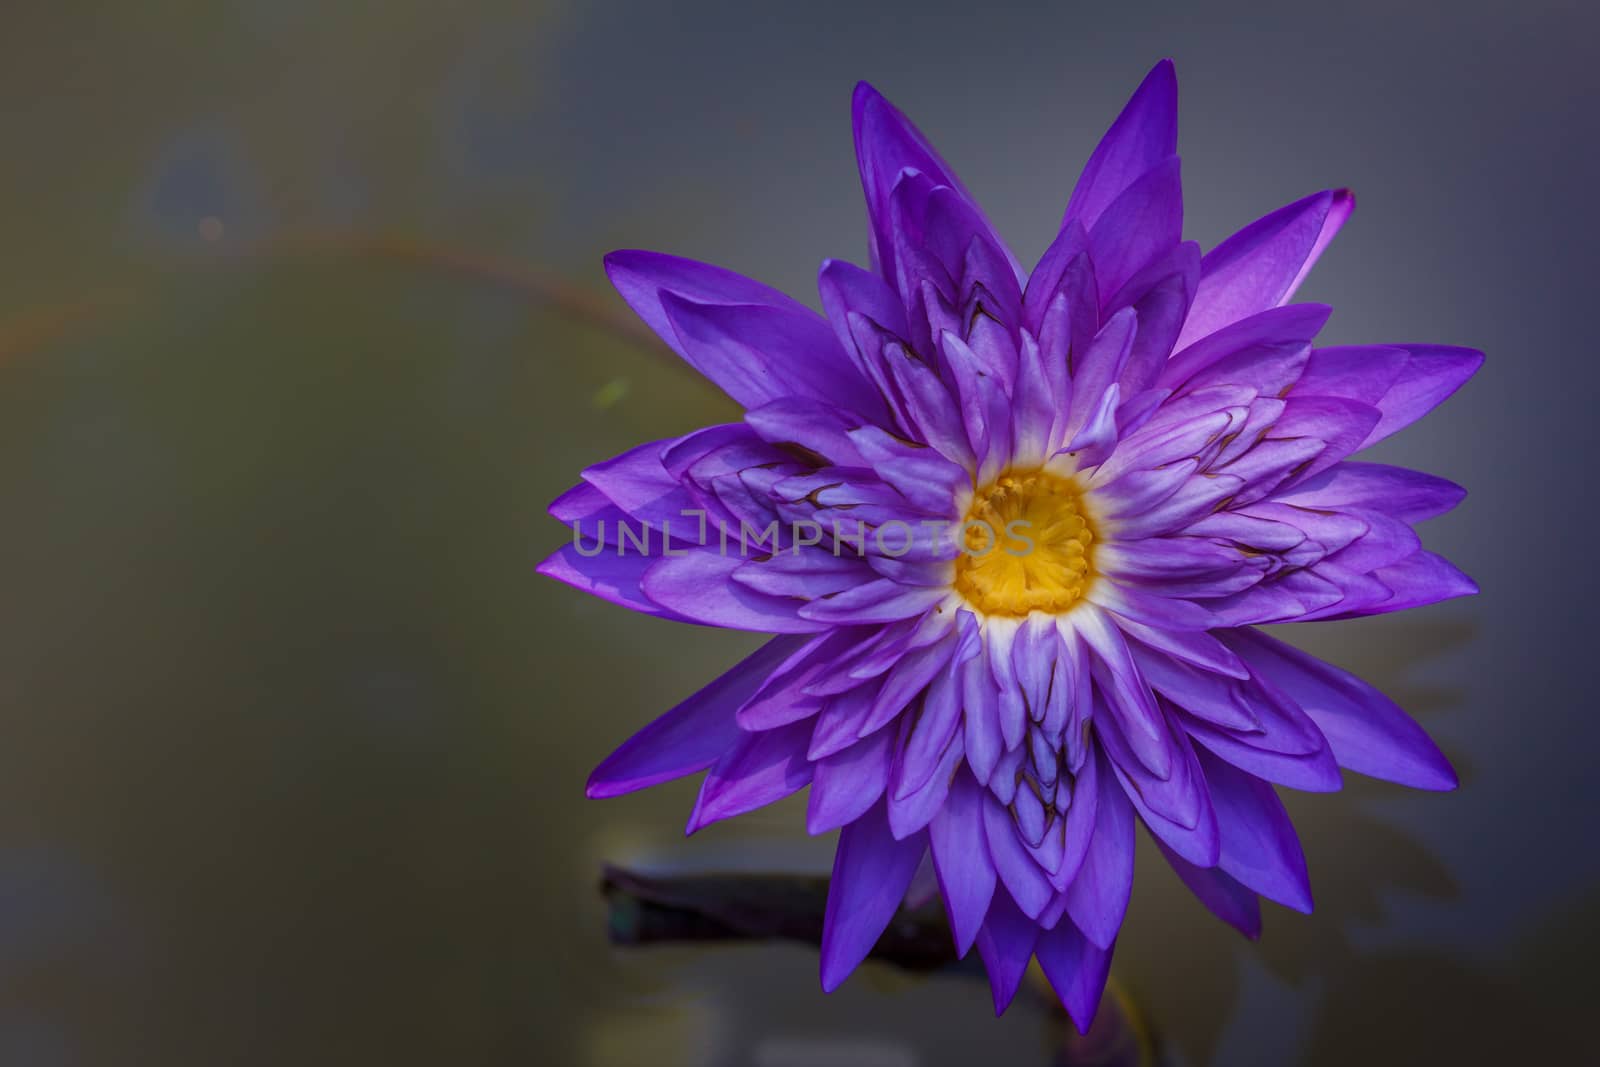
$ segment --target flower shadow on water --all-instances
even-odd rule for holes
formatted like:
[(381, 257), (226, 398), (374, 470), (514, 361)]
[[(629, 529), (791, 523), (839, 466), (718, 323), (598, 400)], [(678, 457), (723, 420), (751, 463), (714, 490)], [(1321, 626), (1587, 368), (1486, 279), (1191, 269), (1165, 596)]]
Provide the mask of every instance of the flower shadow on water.
[[(1306, 1060), (1308, 1067), (1323, 1067), (1373, 1061), (1371, 1047), (1381, 1038), (1384, 1062), (1464, 1064), (1489, 1063), (1578, 1063), (1593, 1055), (1591, 962), (1600, 947), (1600, 887), (1593, 888), (1571, 908), (1548, 918), (1512, 948), (1508, 966), (1491, 970), (1427, 948), (1353, 960), (1328, 987), (1312, 1027)], [(1459, 1025), (1418, 1027), (1417, 1019), (1455, 1018)], [(1351, 1027), (1350, 1019), (1364, 1019), (1363, 1027)]]
[[(1377, 802), (1405, 795), (1400, 788), (1348, 774), (1342, 792), (1326, 796), (1282, 791), (1306, 851), (1315, 897), (1315, 913), (1305, 917), (1268, 905), (1262, 938), (1252, 946), (1187, 900), (1174, 878), (1136, 880), (1120, 974), (1153, 1017), (1153, 1023), (1196, 1064), (1260, 1062), (1258, 1048), (1277, 1043), (1294, 1051), (1294, 1063), (1415, 1063), (1389, 1033), (1407, 1018), (1431, 1040), (1444, 1028), (1436, 1020), (1479, 1008), (1470, 997), (1457, 1008), (1444, 999), (1415, 1000), (1408, 988), (1414, 983), (1471, 994), (1468, 962), (1440, 951), (1419, 954), (1365, 947), (1350, 935), (1354, 926), (1381, 929), (1391, 922), (1384, 901), (1402, 895), (1443, 903), (1458, 898), (1459, 888), (1449, 869), (1412, 834), (1370, 811)], [(1365, 619), (1362, 633), (1331, 625), (1279, 629), (1301, 646), (1329, 658), (1376, 685), (1430, 729), (1462, 702), (1464, 693), (1417, 679), (1429, 662), (1471, 646), (1477, 629), (1469, 619)], [(1244, 955), (1256, 957), (1274, 977), (1307, 1001), (1300, 1019), (1281, 1019), (1245, 1005)], [(1473, 765), (1468, 753), (1448, 751), (1466, 788), (1471, 788)], [(1229, 1044), (1227, 1031), (1238, 1024), (1247, 1031), (1243, 1050)], [(1410, 973), (1405, 984), (1370, 980), (1393, 969)], [(1139, 860), (1145, 871), (1160, 868), (1152, 849)], [(1430, 1054), (1426, 1062), (1479, 1062), (1471, 1059), (1442, 1059)], [(1483, 1019), (1493, 1021), (1492, 1005), (1483, 1004)], [(1410, 1005), (1391, 1020), (1395, 1004)], [(1275, 1028), (1300, 1032), (1264, 1036)]]

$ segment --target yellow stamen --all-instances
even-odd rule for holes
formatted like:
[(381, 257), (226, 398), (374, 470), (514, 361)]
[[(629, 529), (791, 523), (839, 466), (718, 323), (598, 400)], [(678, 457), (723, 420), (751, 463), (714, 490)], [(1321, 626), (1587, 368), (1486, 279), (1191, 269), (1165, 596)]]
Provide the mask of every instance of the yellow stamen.
[(954, 587), (974, 609), (989, 615), (1024, 617), (1034, 610), (1061, 615), (1082, 598), (1094, 576), (1092, 545), (1094, 534), (1079, 489), (1072, 480), (1042, 471), (1009, 472), (976, 493), (962, 532), (965, 550), (956, 562)]

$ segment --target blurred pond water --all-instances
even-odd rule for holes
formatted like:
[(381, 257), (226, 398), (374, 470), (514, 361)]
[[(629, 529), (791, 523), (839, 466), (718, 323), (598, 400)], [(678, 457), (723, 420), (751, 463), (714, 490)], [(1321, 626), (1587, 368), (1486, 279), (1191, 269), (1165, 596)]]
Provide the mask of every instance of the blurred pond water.
[[(586, 465), (638, 443), (736, 416), (733, 406), (642, 337), (603, 287), (598, 257), (614, 245), (655, 247), (728, 263), (811, 299), (814, 265), (863, 248), (845, 105), (852, 80), (868, 74), (925, 122), (1027, 257), (1040, 251), (1076, 167), (1137, 77), (1161, 54), (1179, 54), (1194, 236), (1207, 240), (1322, 183), (1351, 182), (1370, 198), (1308, 294), (1338, 304), (1337, 341), (1433, 338), (1491, 350), (1483, 380), (1383, 454), (1469, 483), (1475, 498), (1429, 536), (1484, 582), (1485, 597), (1393, 619), (1293, 631), (1294, 639), (1375, 681), (1418, 715), (1463, 771), (1459, 796), (1422, 796), (1358, 780), (1337, 796), (1291, 797), (1318, 891), (1312, 918), (1271, 909), (1259, 946), (1238, 941), (1145, 852), (1114, 975), (1178, 1064), (1481, 1063), (1569, 1047), (1594, 980), (1569, 977), (1597, 931), (1593, 697), (1566, 670), (1593, 635), (1581, 606), (1592, 494), (1564, 503), (1545, 494), (1592, 445), (1590, 337), (1569, 310), (1591, 268), (1558, 204), (1592, 232), (1595, 149), (1570, 143), (1596, 97), (1576, 13), (1510, 19), (1455, 7), (1441, 19), (1364, 6), (1341, 27), (1310, 5), (1243, 23), (1185, 14), (986, 12), (940, 4), (759, 12), (735, 4), (274, 3), (18, 3), (8, 6), (0, 123), (0, 589), (0, 1064), (922, 1065), (1049, 1062), (1057, 1024), (1038, 1001), (994, 1021), (985, 987), (958, 972), (916, 977), (874, 964), (830, 997), (817, 990), (815, 951), (794, 943), (621, 949), (607, 942), (601, 866), (826, 873), (833, 841), (803, 835), (803, 797), (683, 841), (694, 782), (604, 804), (582, 799), (587, 770), (625, 736), (753, 647), (758, 639), (638, 618), (536, 577), (532, 567), (566, 535), (543, 508)], [(1507, 36), (1519, 44), (1486, 66), (1455, 65)], [(1516, 203), (1517, 227), (1483, 223), (1482, 205)]]

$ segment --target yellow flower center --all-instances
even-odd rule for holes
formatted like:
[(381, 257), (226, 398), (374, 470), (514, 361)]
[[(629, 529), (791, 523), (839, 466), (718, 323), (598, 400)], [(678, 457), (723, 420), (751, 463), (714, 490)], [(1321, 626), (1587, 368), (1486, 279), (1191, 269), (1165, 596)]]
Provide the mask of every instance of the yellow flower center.
[(1079, 490), (1072, 480), (1042, 471), (1007, 473), (977, 492), (963, 526), (964, 551), (956, 561), (954, 587), (974, 609), (988, 615), (1023, 617), (1034, 611), (1062, 614), (1082, 598), (1094, 576), (1091, 545), (1095, 537)]

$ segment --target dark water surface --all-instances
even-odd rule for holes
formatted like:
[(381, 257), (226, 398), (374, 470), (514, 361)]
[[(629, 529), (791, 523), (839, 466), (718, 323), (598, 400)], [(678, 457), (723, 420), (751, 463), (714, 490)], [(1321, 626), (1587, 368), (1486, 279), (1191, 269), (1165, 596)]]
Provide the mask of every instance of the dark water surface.
[(1595, 461), (1596, 16), (1581, 4), (1069, 5), (400, 2), (12, 3), (0, 55), (0, 1065), (200, 1064), (925, 1065), (1047, 1062), (1051, 1020), (1032, 1000), (995, 1022), (981, 981), (868, 967), (831, 997), (817, 990), (815, 953), (799, 945), (611, 948), (597, 882), (605, 861), (672, 870), (826, 871), (833, 842), (803, 836), (803, 798), (683, 841), (693, 783), (599, 804), (581, 797), (586, 771), (621, 739), (755, 645), (754, 638), (639, 619), (533, 575), (564, 532), (542, 509), (583, 466), (635, 444), (731, 416), (732, 406), (660, 353), (613, 327), (598, 258), (613, 246), (653, 247), (727, 264), (811, 299), (821, 258), (865, 256), (848, 124), (850, 85), (867, 76), (926, 127), (1027, 261), (1043, 249), (1087, 151), (1150, 63), (1178, 59), (1190, 235), (1208, 244), (1267, 210), (1326, 185), (1353, 185), (1361, 206), (1304, 291), (1339, 308), (1325, 337), (1335, 342), (1436, 341), (1484, 347), (1490, 363), (1454, 402), (1378, 451), (1469, 485), (1471, 498), (1426, 536), (1482, 582), (1483, 596), (1390, 619), (1294, 629), (1291, 638), (1377, 682), (1418, 716), (1462, 770), (1462, 791), (1438, 797), (1353, 779), (1341, 795), (1291, 797), (1318, 892), (1314, 917), (1270, 910), (1260, 944), (1243, 942), (1190, 899), (1151, 851), (1141, 868), (1113, 974), (1184, 1064), (1571, 1063), (1592, 1003), (1600, 907), (1593, 644)]

